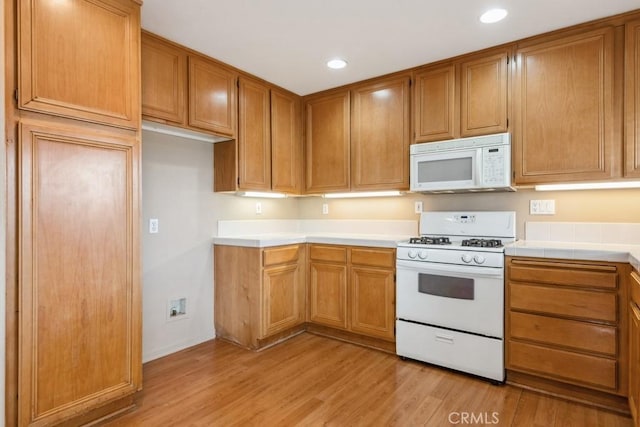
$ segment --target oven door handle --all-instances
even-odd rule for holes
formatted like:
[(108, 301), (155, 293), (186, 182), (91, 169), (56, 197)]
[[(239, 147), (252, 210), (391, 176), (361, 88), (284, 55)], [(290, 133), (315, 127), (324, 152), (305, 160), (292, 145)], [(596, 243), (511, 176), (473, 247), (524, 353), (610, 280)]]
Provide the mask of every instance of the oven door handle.
[(449, 264), (429, 263), (425, 263), (413, 261), (396, 260), (396, 268), (397, 272), (402, 270), (415, 272), (418, 273), (444, 275), (466, 278), (495, 278), (502, 279), (504, 276), (504, 268), (482, 267), (463, 265)]

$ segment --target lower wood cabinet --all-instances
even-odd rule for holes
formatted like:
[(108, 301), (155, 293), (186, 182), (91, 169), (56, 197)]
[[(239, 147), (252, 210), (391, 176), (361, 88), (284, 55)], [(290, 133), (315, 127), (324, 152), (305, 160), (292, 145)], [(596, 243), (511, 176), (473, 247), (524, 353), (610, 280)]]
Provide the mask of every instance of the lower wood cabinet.
[(216, 336), (250, 349), (257, 350), (305, 330), (393, 352), (395, 347), (395, 249), (316, 244), (260, 248), (214, 245), (214, 310)]
[(508, 257), (506, 277), (506, 365), (508, 382), (582, 401), (590, 402), (616, 410), (625, 411), (628, 386), (627, 363), (627, 306), (626, 308), (628, 264), (599, 262), (582, 262), (553, 259), (515, 258)]
[(354, 247), (330, 245), (310, 244), (309, 249), (309, 322), (318, 324), (374, 338), (379, 338), (389, 341), (395, 341), (394, 327), (395, 321), (395, 249)]
[(636, 269), (630, 273), (630, 290), (629, 317), (629, 391), (628, 399), (635, 426), (640, 426), (640, 274)]
[(214, 311), (216, 336), (233, 342), (250, 349), (258, 349), (303, 329), (304, 324), (305, 283), (304, 276), (305, 254), (304, 245), (290, 245), (263, 249), (232, 246), (214, 245), (214, 286), (215, 292)]
[(82, 425), (134, 405), (134, 395), (142, 386), (140, 265), (139, 260), (139, 173), (140, 143), (135, 136), (113, 135), (75, 124), (24, 120), (19, 123), (18, 166), (18, 186), (20, 190), (17, 246), (18, 268), (17, 347), (18, 390), (13, 390), (18, 400), (17, 426)]

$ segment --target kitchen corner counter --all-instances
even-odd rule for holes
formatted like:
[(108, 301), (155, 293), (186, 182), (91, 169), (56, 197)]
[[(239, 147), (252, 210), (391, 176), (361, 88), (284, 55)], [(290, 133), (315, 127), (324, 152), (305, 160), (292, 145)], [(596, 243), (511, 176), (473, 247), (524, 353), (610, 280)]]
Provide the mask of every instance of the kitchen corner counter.
[(410, 236), (415, 236), (418, 231), (418, 225), (416, 221), (410, 220), (219, 220), (218, 225), (218, 235), (213, 238), (213, 244), (220, 245), (262, 248), (295, 244), (310, 243), (389, 248), (395, 248), (399, 242), (408, 240)]
[(505, 246), (505, 255), (510, 256), (536, 257), (543, 258), (554, 258), (614, 262), (628, 262), (639, 270), (640, 260), (640, 245), (605, 244), (603, 243), (586, 243), (547, 241), (530, 240), (520, 240)]
[(242, 236), (214, 237), (212, 242), (216, 245), (220, 245), (263, 248), (293, 244), (308, 243), (330, 244), (356, 246), (374, 247), (395, 248), (398, 242), (409, 240), (409, 236), (399, 236), (364, 234), (323, 233), (306, 235), (300, 234), (262, 234)]

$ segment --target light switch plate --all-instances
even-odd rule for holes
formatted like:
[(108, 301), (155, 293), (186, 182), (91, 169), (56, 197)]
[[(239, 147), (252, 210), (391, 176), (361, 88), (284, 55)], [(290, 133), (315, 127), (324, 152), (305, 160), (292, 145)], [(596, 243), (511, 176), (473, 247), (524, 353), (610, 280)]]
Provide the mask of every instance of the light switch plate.
[(530, 215), (555, 215), (555, 200), (551, 199), (546, 200), (530, 200)]
[(256, 210), (256, 214), (262, 214), (262, 206), (261, 202), (256, 202), (255, 208)]
[(153, 218), (149, 219), (149, 233), (151, 234), (155, 234), (159, 232), (159, 220), (156, 218)]
[(414, 206), (414, 213), (419, 214), (423, 212), (423, 202), (421, 201), (415, 201)]

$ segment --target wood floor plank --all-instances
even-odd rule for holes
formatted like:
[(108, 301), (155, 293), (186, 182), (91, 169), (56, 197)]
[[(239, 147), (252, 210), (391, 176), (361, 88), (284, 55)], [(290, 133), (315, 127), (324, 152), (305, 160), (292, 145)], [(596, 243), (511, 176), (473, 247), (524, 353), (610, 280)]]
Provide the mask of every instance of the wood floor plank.
[[(476, 425), (567, 427), (632, 427), (631, 420), (620, 415), (550, 397), (507, 385), (495, 386), (484, 380), (415, 361), (404, 361), (394, 355), (310, 334), (301, 334), (283, 343), (260, 352), (251, 352), (222, 341), (213, 340), (144, 365), (144, 387), (137, 409), (103, 424), (107, 426), (187, 426), (191, 427), (228, 426), (430, 426), (465, 425), (460, 417), (465, 416)], [(494, 411), (499, 422), (494, 424)]]

